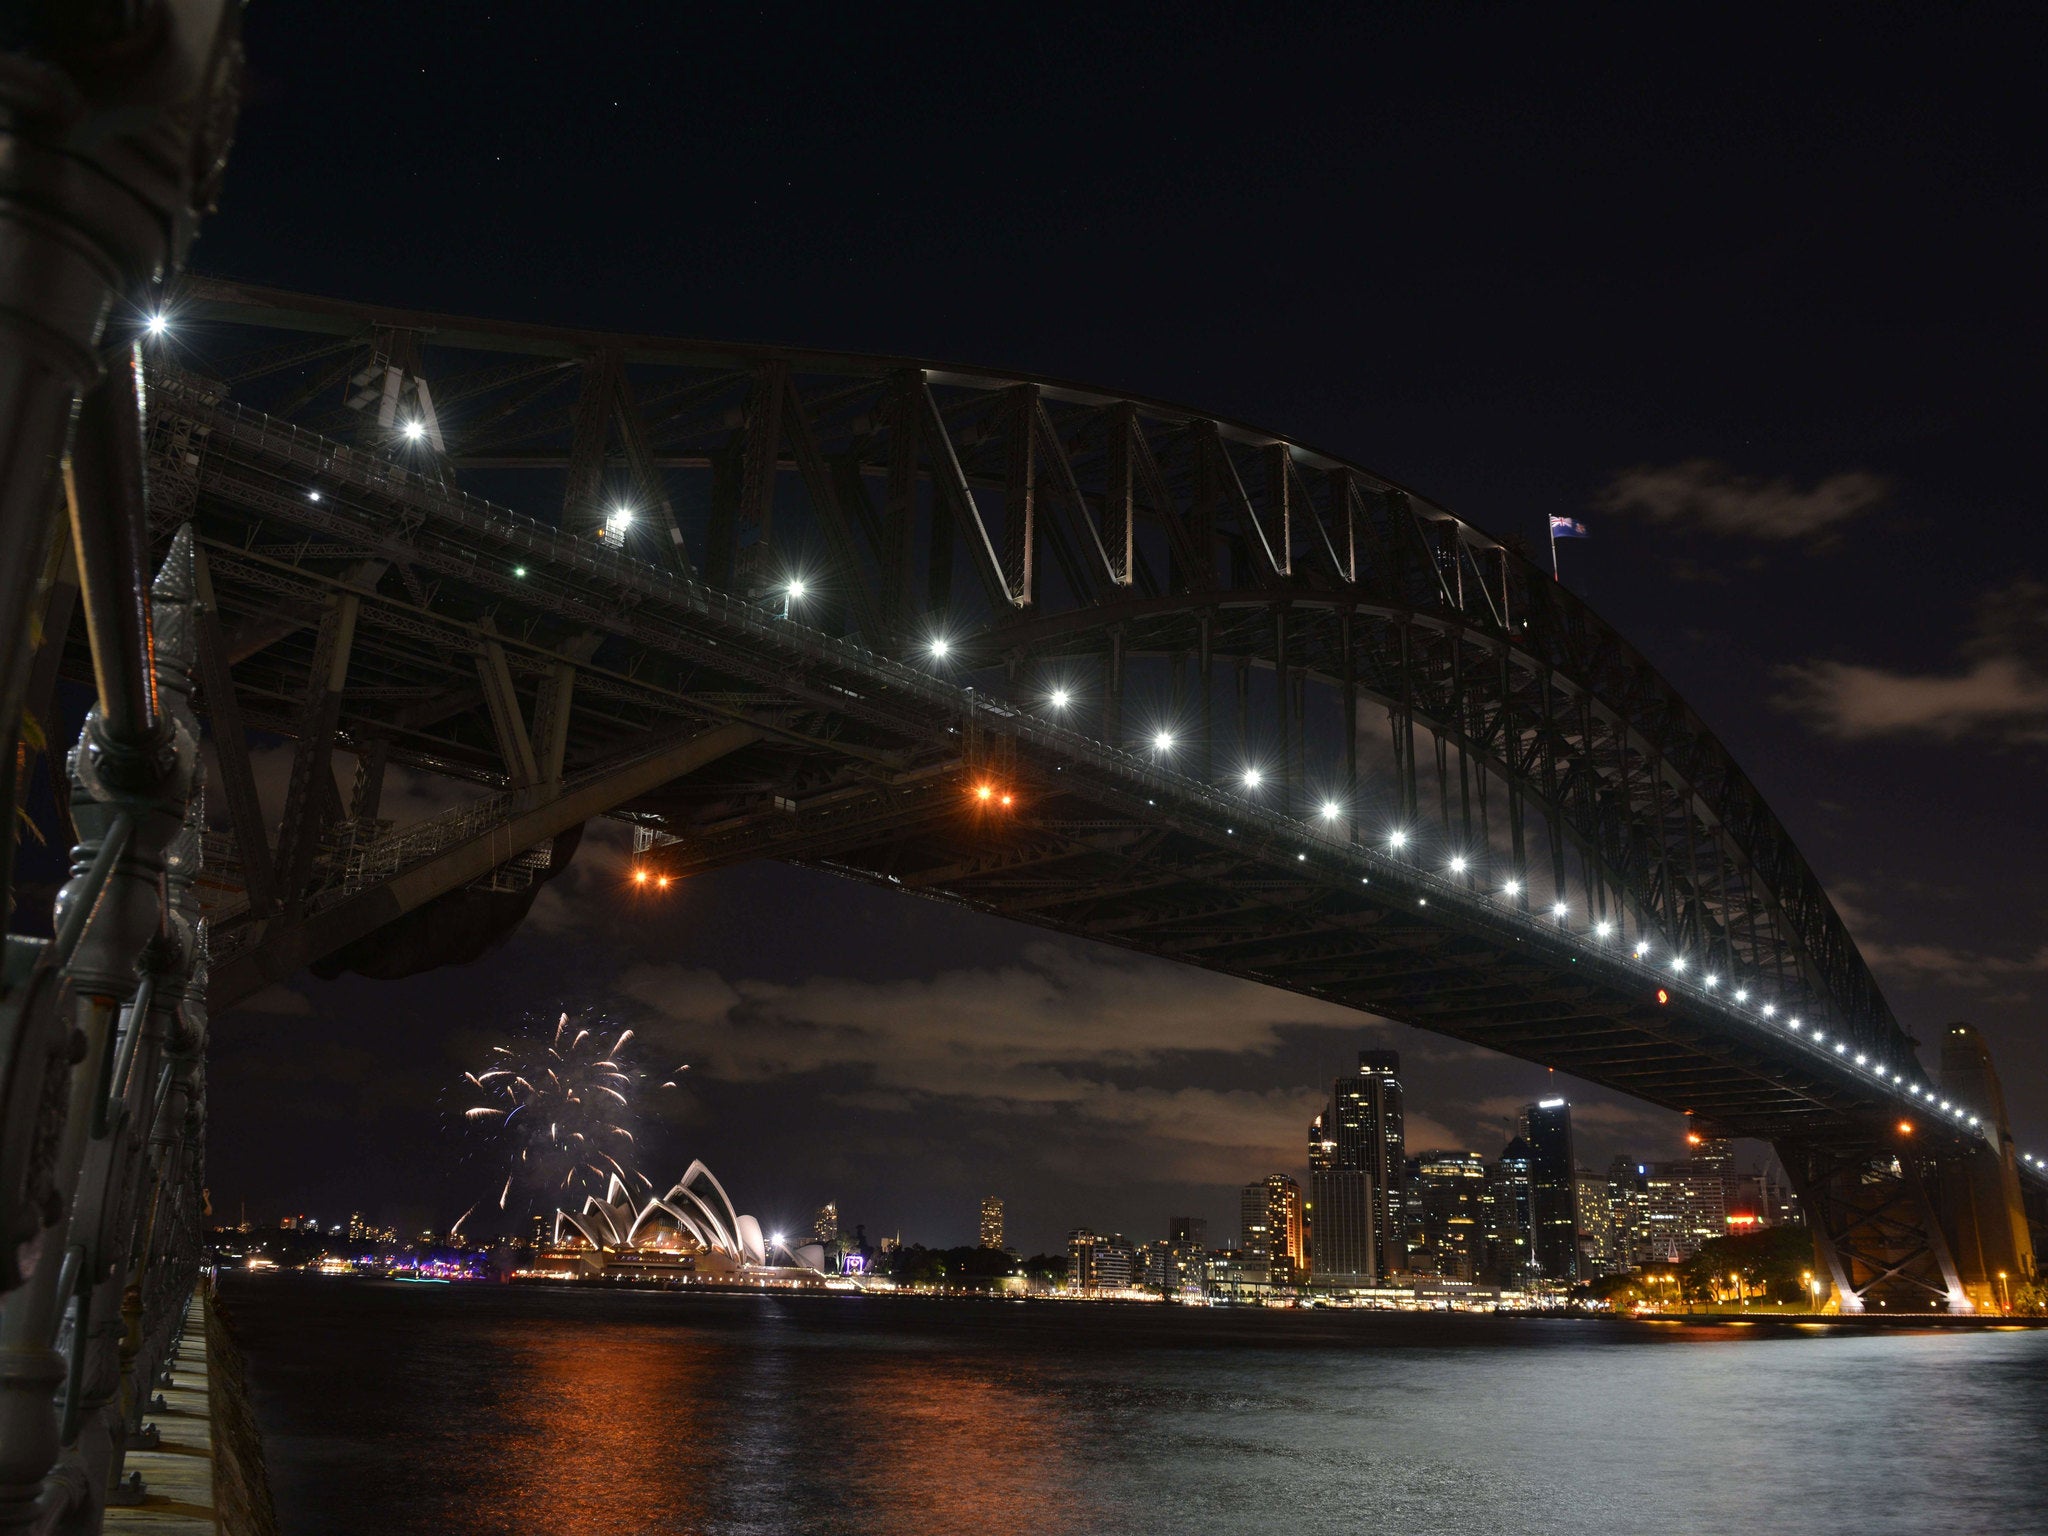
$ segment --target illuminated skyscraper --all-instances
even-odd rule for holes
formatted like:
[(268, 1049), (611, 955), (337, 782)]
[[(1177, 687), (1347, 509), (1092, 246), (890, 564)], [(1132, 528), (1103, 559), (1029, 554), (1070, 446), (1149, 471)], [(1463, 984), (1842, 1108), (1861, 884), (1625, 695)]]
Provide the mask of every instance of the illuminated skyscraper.
[(991, 1195), (982, 1198), (979, 1211), (979, 1244), (982, 1249), (1000, 1250), (1004, 1248), (1004, 1204), (999, 1197)]
[(1264, 1180), (1266, 1243), (1272, 1283), (1278, 1285), (1291, 1284), (1308, 1269), (1304, 1240), (1302, 1196), (1299, 1184), (1289, 1176), (1276, 1174)]
[(1579, 1281), (1577, 1165), (1573, 1150), (1569, 1104), (1560, 1097), (1527, 1105), (1522, 1116), (1529, 1153), (1529, 1181), (1534, 1265), (1536, 1273), (1546, 1283), (1571, 1285)]
[(836, 1202), (828, 1202), (817, 1209), (812, 1230), (812, 1241), (829, 1246), (839, 1239), (839, 1214)]
[(1487, 1267), (1500, 1284), (1514, 1286), (1529, 1278), (1533, 1267), (1533, 1218), (1531, 1194), (1531, 1149), (1527, 1140), (1517, 1136), (1505, 1147), (1501, 1156), (1488, 1170), (1487, 1239)]
[(1416, 1160), (1412, 1192), (1417, 1198), (1423, 1251), (1414, 1267), (1427, 1269), (1443, 1279), (1474, 1282), (1487, 1267), (1488, 1177), (1484, 1160), (1479, 1153), (1453, 1150), (1424, 1151)]
[[(1371, 1231), (1364, 1241), (1374, 1273), (1382, 1278), (1407, 1267), (1404, 1214), (1406, 1166), (1403, 1096), (1397, 1052), (1361, 1051), (1358, 1074), (1337, 1080), (1330, 1109), (1320, 1118), (1321, 1134), (1311, 1130), (1311, 1170), (1315, 1169), (1319, 1140), (1330, 1170), (1364, 1174)], [(1357, 1254), (1361, 1241), (1348, 1236), (1332, 1236), (1347, 1254)]]
[(1263, 1182), (1244, 1185), (1240, 1198), (1240, 1233), (1239, 1250), (1246, 1254), (1264, 1258), (1270, 1251), (1266, 1187)]

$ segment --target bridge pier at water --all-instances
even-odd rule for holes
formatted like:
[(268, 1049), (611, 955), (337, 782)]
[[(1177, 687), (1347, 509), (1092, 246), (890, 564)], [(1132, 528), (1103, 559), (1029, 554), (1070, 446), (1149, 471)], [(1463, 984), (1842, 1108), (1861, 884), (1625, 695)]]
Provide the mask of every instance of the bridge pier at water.
[(1795, 1186), (1814, 1232), (1817, 1273), (1825, 1278), (1838, 1310), (1855, 1314), (1870, 1309), (1999, 1313), (2012, 1311), (2017, 1293), (2037, 1276), (2038, 1229), (2048, 1224), (2048, 1210), (2031, 1209), (2025, 1196), (2000, 1084), (1986, 1047), (1974, 1027), (1960, 1022), (1945, 1029), (1941, 1050), (1941, 1086), (1955, 1101), (1973, 1107), (1993, 1130), (1990, 1139), (1962, 1144), (1932, 1142), (1915, 1120), (1906, 1117), (1865, 1138), (1780, 1143), (1776, 1149)]

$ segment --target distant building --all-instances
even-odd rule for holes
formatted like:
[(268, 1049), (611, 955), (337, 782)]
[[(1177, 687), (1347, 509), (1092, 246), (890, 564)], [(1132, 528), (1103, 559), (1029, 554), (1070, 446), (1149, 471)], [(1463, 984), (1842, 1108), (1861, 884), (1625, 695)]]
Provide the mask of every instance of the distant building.
[(1103, 1240), (1096, 1250), (1096, 1276), (1098, 1289), (1121, 1290), (1136, 1287), (1142, 1281), (1142, 1265), (1136, 1248), (1122, 1233), (1116, 1233)]
[(1580, 1280), (1577, 1168), (1572, 1139), (1569, 1103), (1561, 1097), (1529, 1104), (1523, 1111), (1524, 1133), (1530, 1149), (1530, 1193), (1534, 1268), (1540, 1279), (1553, 1284), (1572, 1285)]
[(1620, 1260), (1619, 1234), (1608, 1176), (1581, 1166), (1575, 1176), (1579, 1229), (1580, 1279), (1585, 1280), (1621, 1272), (1629, 1266)]
[(1119, 1290), (1130, 1288), (1142, 1279), (1142, 1262), (1136, 1250), (1122, 1234), (1102, 1235), (1082, 1227), (1071, 1232), (1068, 1240), (1069, 1260), (1068, 1274), (1069, 1288), (1080, 1291)]
[(1373, 1187), (1368, 1174), (1362, 1170), (1327, 1168), (1310, 1172), (1308, 1279), (1318, 1288), (1339, 1289), (1371, 1286), (1380, 1273), (1374, 1244), (1375, 1206)]
[(1266, 1246), (1270, 1274), (1274, 1285), (1292, 1284), (1305, 1276), (1308, 1268), (1308, 1256), (1305, 1248), (1301, 1186), (1291, 1176), (1276, 1174), (1264, 1179)]
[(1164, 1242), (1149, 1245), (1145, 1284), (1168, 1296), (1202, 1291), (1206, 1278), (1206, 1220), (1194, 1217), (1177, 1216), (1170, 1219), (1168, 1236)]
[(814, 1218), (811, 1240), (822, 1245), (830, 1246), (839, 1240), (839, 1212), (836, 1202), (827, 1202), (818, 1208)]
[(1362, 1051), (1357, 1072), (1336, 1080), (1328, 1107), (1310, 1124), (1308, 1136), (1309, 1194), (1306, 1211), (1308, 1271), (1316, 1284), (1337, 1287), (1367, 1285), (1408, 1268), (1404, 1110), (1397, 1052)]
[(1487, 1271), (1503, 1286), (1519, 1286), (1530, 1278), (1534, 1267), (1534, 1216), (1531, 1183), (1532, 1148), (1525, 1138), (1517, 1136), (1507, 1144), (1498, 1160), (1488, 1168), (1486, 1220)]
[(1263, 1256), (1269, 1252), (1266, 1185), (1262, 1182), (1256, 1182), (1242, 1187), (1240, 1195), (1240, 1237), (1238, 1248), (1245, 1253)]
[(1004, 1249), (1004, 1202), (998, 1197), (992, 1195), (981, 1199), (979, 1214), (979, 1244), (982, 1249), (1000, 1250)]
[(1207, 1255), (1204, 1267), (1205, 1278), (1204, 1289), (1211, 1298), (1226, 1300), (1252, 1299), (1273, 1295), (1275, 1290), (1264, 1251), (1227, 1250)]
[(1097, 1283), (1097, 1259), (1103, 1240), (1100, 1235), (1087, 1228), (1079, 1228), (1070, 1232), (1068, 1240), (1068, 1283), (1070, 1288), (1077, 1290), (1095, 1289)]
[(1409, 1204), (1419, 1207), (1416, 1219), (1422, 1236), (1419, 1251), (1411, 1255), (1411, 1267), (1447, 1280), (1475, 1283), (1488, 1268), (1489, 1181), (1487, 1164), (1480, 1154), (1467, 1151), (1441, 1150), (1423, 1152), (1414, 1160)]
[(1407, 1268), (1404, 1207), (1406, 1174), (1404, 1099), (1396, 1051), (1361, 1050), (1357, 1074), (1337, 1080), (1324, 1125), (1332, 1170), (1362, 1171), (1367, 1177), (1372, 1215), (1370, 1245), (1377, 1273), (1381, 1278)]

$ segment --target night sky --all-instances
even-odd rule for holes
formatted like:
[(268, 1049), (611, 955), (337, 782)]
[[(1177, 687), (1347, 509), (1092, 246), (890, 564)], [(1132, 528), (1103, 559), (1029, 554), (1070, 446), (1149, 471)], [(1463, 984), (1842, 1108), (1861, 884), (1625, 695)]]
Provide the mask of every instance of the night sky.
[[(250, 97), (220, 210), (193, 255), (199, 271), (371, 301), (518, 320), (912, 354), (1085, 380), (1255, 422), (1363, 463), (1540, 552), (1547, 513), (1583, 517), (1593, 537), (1563, 549), (1567, 577), (1674, 681), (1750, 772), (1825, 881), (1909, 1031), (1973, 1019), (1997, 1053), (2023, 1145), (2048, 1146), (2043, 776), (2048, 740), (2048, 538), (2042, 530), (2042, 37), (2026, 8), (1855, 8), (1758, 13), (1663, 9), (1379, 7), (1363, 20), (1262, 5), (1207, 17), (1200, 8), (610, 6), (268, 5), (249, 12)], [(1395, 1045), (1409, 1066), (1410, 1143), (1498, 1150), (1516, 1107), (1562, 1083), (1536, 1068), (1297, 998), (778, 865), (697, 880), (659, 908), (624, 899), (619, 837), (599, 828), (511, 943), (480, 963), (395, 984), (298, 978), (216, 1025), (210, 1163), (217, 1211), (371, 1213), (442, 1226), (495, 1181), (453, 1155), (451, 1085), (526, 1009), (607, 1008), (694, 1071), (650, 1141), (649, 1174), (665, 1182), (700, 1155), (767, 1225), (796, 1225), (826, 1197), (874, 1236), (969, 1242), (980, 1195), (1008, 1198), (1013, 1246), (1050, 1247), (1079, 1223), (1153, 1238), (1180, 1212), (1234, 1237), (1236, 1185), (1278, 1169), (1303, 1173), (1306, 1120), (1361, 1045)], [(1678, 1155), (1676, 1118), (1571, 1083), (1584, 1161)]]

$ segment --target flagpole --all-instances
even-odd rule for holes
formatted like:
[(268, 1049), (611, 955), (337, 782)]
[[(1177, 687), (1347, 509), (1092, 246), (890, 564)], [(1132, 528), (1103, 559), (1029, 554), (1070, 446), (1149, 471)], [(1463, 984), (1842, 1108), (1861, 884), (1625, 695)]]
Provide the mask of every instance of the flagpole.
[(1556, 546), (1555, 525), (1546, 514), (1546, 526), (1549, 532), (1549, 544), (1553, 570), (1553, 581), (1561, 583)]

